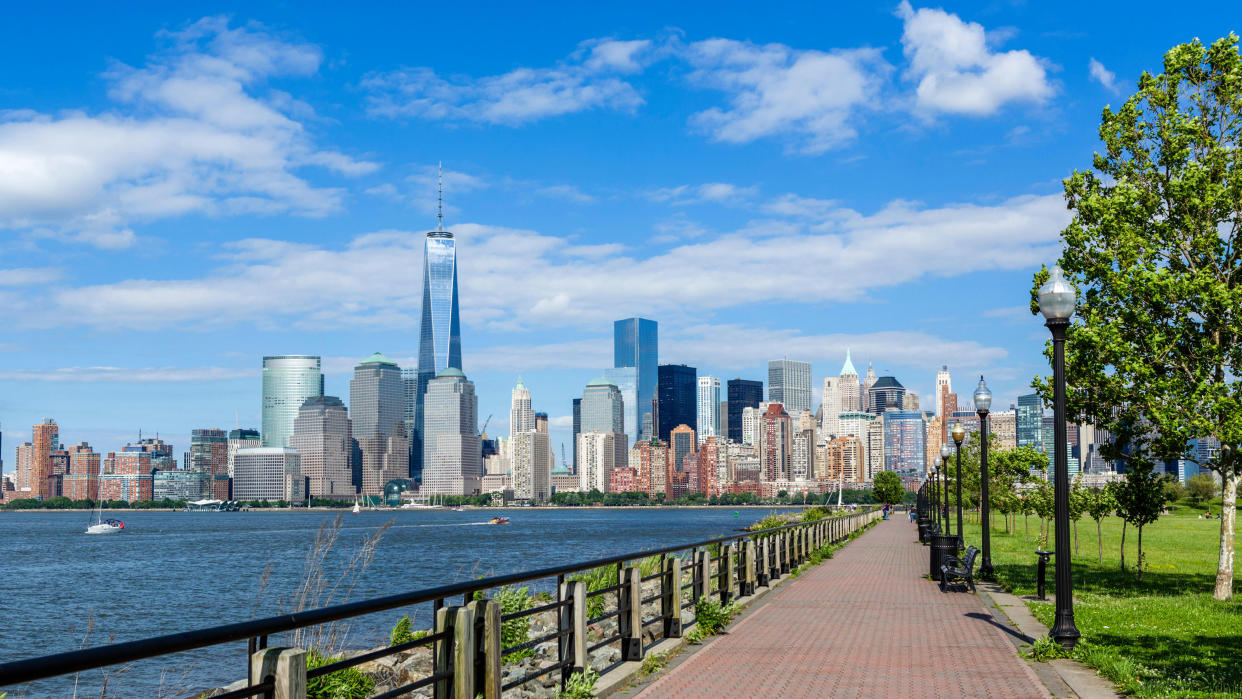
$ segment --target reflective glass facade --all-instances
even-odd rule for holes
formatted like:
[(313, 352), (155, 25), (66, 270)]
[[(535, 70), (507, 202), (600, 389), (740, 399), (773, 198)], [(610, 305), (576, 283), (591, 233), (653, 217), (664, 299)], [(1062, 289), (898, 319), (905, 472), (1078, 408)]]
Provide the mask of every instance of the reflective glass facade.
[(763, 398), (763, 382), (737, 378), (727, 381), (727, 406), (728, 440), (737, 443), (743, 443), (743, 409), (748, 407), (757, 409)]
[(1042, 427), (1043, 404), (1039, 394), (1018, 395), (1017, 410), (1017, 446), (1032, 446), (1043, 451)]
[(668, 443), (671, 431), (679, 425), (686, 425), (696, 429), (698, 423), (697, 394), (697, 368), (681, 365), (660, 365), (658, 369), (658, 436), (661, 441)]
[(424, 450), (423, 444), (425, 396), (429, 382), (443, 369), (450, 368), (462, 369), (458, 288), (455, 241), (451, 232), (435, 231), (427, 234), (425, 244), (420, 342), (416, 384), (413, 388), (414, 404), (412, 414), (414, 424), (410, 434), (410, 475), (421, 482)]
[[(629, 433), (631, 440), (645, 440), (652, 438), (655, 428), (653, 412), (653, 401), (656, 397), (658, 378), (658, 325), (656, 321), (635, 317), (614, 321), (614, 367), (632, 367), (636, 369), (636, 419), (638, 431)], [(631, 428), (627, 422), (627, 431)]]
[(320, 357), (304, 355), (281, 355), (263, 357), (261, 442), (264, 447), (284, 448), (289, 446), (289, 441), (299, 410), (306, 399), (323, 395), (323, 380)]
[(885, 470), (896, 472), (908, 486), (922, 480), (924, 471), (925, 449), (925, 424), (922, 413), (917, 411), (891, 410), (883, 413), (884, 435)]

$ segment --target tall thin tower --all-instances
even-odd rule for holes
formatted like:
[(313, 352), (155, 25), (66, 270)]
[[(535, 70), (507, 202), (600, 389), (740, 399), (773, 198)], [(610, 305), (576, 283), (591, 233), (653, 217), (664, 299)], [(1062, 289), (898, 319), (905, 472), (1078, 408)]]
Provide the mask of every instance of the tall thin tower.
[(415, 404), (411, 412), (415, 423), (410, 442), (411, 459), (410, 476), (421, 481), (423, 465), (424, 406), (428, 383), (447, 367), (462, 370), (459, 306), (455, 240), (452, 232), (443, 229), (443, 191), (441, 174), (438, 191), (437, 229), (426, 234), (424, 254), (422, 306), (418, 367), (413, 396)]

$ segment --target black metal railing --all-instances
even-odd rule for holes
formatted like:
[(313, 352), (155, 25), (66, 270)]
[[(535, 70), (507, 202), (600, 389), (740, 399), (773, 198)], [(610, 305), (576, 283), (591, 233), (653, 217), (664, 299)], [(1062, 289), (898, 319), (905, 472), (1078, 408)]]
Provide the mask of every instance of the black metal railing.
[[(305, 611), (0, 664), (0, 687), (11, 687), (50, 678), (240, 641), (247, 642), (247, 686), (216, 696), (225, 698), (273, 695), (273, 676), (254, 676), (255, 656), (288, 650), (267, 647), (272, 636), (394, 609), (430, 603), (434, 609), (435, 629), (423, 637), (306, 670), (304, 658), (298, 671), (310, 680), (398, 653), (432, 646), (433, 664), (430, 675), (376, 696), (393, 697), (432, 685), (436, 697), (511, 689), (559, 670), (561, 684), (574, 672), (589, 668), (591, 652), (613, 644), (621, 644), (621, 661), (640, 660), (650, 644), (643, 641), (652, 625), (656, 639), (681, 637), (681, 614), (705, 593), (715, 593), (723, 604), (754, 592), (803, 562), (817, 548), (843, 539), (876, 519), (877, 511), (865, 511), (647, 551), (618, 555), (574, 564), (486, 578)], [(486, 594), (501, 587), (556, 580), (556, 601), (501, 615), (499, 602)], [(500, 673), (505, 657), (551, 642), (557, 642), (557, 662), (500, 684)], [(549, 612), (556, 613), (556, 631), (504, 647), (501, 634), (502, 624)], [(617, 583), (593, 590), (573, 575), (615, 566)], [(617, 618), (617, 632), (588, 640), (586, 627)], [(587, 616), (588, 600), (605, 599), (604, 613)], [(658, 589), (646, 596), (642, 585), (656, 581)], [(659, 569), (647, 575), (640, 574), (644, 562)], [(450, 604), (460, 597), (461, 606)]]

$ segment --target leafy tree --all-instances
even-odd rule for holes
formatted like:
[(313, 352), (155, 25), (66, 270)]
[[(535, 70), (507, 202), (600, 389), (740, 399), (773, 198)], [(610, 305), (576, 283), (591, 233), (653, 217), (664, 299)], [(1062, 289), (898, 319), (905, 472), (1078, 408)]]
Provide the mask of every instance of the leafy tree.
[(1048, 460), (1047, 455), (1032, 446), (1023, 446), (1012, 449), (990, 452), (989, 465), (989, 493), (992, 506), (999, 512), (1012, 514), (1016, 517), (1022, 506), (1021, 499), (1018, 494), (1018, 487), (1032, 481), (1031, 470), (1046, 471)]
[(1068, 501), (1068, 514), (1073, 526), (1074, 548), (1074, 555), (1077, 555), (1079, 549), (1077, 531), (1077, 522), (1083, 515), (1088, 505), (1087, 498), (1086, 488), (1082, 486), (1080, 477), (1074, 479), (1070, 489)]
[(1094, 488), (1085, 490), (1086, 512), (1097, 524), (1098, 561), (1102, 565), (1102, 527), (1101, 522), (1104, 517), (1108, 516), (1118, 507), (1114, 495), (1114, 488), (1110, 487)]
[(1187, 494), (1187, 489), (1183, 484), (1174, 478), (1171, 478), (1164, 483), (1165, 497), (1166, 502), (1177, 502), (1185, 498)]
[(1205, 501), (1209, 501), (1215, 497), (1220, 489), (1214, 477), (1208, 473), (1199, 473), (1187, 480), (1186, 486), (1190, 497), (1197, 503), (1201, 503)]
[[(1164, 485), (1168, 477), (1156, 472), (1153, 464), (1140, 461), (1131, 461), (1131, 470), (1125, 474), (1125, 479), (1118, 482), (1114, 495), (1118, 507), (1117, 512), (1126, 522), (1138, 527), (1138, 579), (1142, 581), (1143, 571), (1142, 534), (1144, 526), (1157, 520), (1166, 502)], [(1124, 569), (1124, 528), (1123, 530), (1122, 565)]]
[(1049, 481), (1042, 479), (1037, 481), (1036, 486), (1027, 492), (1026, 499), (1033, 513), (1039, 517), (1040, 524), (1039, 546), (1044, 549), (1047, 545), (1050, 534), (1050, 526), (1055, 510), (1055, 504), (1053, 486)]
[[(1063, 184), (1072, 220), (1062, 233), (1063, 251), (1059, 263), (1079, 291), (1078, 322), (1068, 327), (1066, 349), (1069, 412), (1117, 436), (1117, 441), (1101, 449), (1105, 458), (1137, 457), (1136, 469), (1145, 470), (1141, 462), (1185, 457), (1190, 439), (1214, 436), (1222, 442), (1221, 456), (1199, 466), (1216, 471), (1223, 481), (1223, 506), (1214, 598), (1222, 601), (1232, 596), (1235, 506), (1242, 465), (1237, 449), (1242, 443), (1242, 229), (1242, 61), (1236, 34), (1204, 46), (1199, 40), (1175, 46), (1164, 55), (1162, 74), (1142, 73), (1135, 92), (1116, 110), (1104, 108), (1099, 131), (1105, 151), (1094, 156), (1091, 170), (1075, 171)], [(1036, 382), (1044, 396), (1052, 394), (1046, 377)], [(1036, 274), (1036, 289), (1048, 272)]]
[(873, 495), (878, 502), (892, 506), (903, 501), (905, 494), (905, 489), (898, 475), (891, 471), (883, 471), (875, 475), (873, 483)]

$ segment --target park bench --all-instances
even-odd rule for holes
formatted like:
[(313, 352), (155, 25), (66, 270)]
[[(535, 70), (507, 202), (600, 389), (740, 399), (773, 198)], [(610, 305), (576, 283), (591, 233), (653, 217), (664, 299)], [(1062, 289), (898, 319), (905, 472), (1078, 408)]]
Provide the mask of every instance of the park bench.
[(946, 557), (941, 567), (940, 590), (945, 593), (949, 585), (964, 583), (969, 586), (971, 593), (975, 592), (975, 585), (973, 579), (973, 570), (976, 558), (980, 550), (974, 546), (969, 546), (963, 559), (953, 556)]

